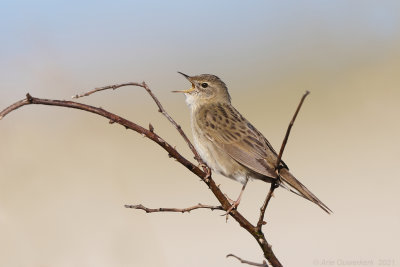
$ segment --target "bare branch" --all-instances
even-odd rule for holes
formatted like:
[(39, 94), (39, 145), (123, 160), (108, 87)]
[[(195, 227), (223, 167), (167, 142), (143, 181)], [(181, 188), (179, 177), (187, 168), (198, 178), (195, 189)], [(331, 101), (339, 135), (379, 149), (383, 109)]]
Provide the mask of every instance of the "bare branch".
[(261, 232), (262, 225), (264, 225), (265, 224), (264, 219), (266, 209), (273, 194), (274, 190), (278, 187), (279, 187), (280, 181), (279, 176), (280, 178), (280, 165), (282, 156), (289, 137), (291, 129), (297, 116), (302, 105), (305, 99), (310, 92), (306, 91), (302, 97), (295, 112), (291, 121), (290, 122), (283, 141), (280, 150), (277, 160), (275, 169), (277, 173), (278, 177), (278, 178), (274, 180), (271, 184), (271, 185), (270, 189), (262, 206), (260, 209), (260, 213), (258, 222), (257, 223), (257, 231)]
[(108, 118), (110, 122), (119, 124), (123, 126), (127, 129), (130, 129), (135, 131), (150, 139), (158, 144), (166, 150), (170, 156), (174, 158), (183, 165), (198, 176), (203, 179), (207, 176), (203, 171), (189, 161), (181, 155), (174, 148), (154, 132), (155, 131), (148, 130), (130, 121), (103, 109), (88, 105), (72, 101), (44, 99), (32, 97), (30, 94), (27, 94), (25, 99), (19, 101), (13, 104), (0, 112), (0, 118), (2, 118), (11, 112), (22, 107), (26, 105), (33, 104), (37, 104), (54, 106), (58, 106), (70, 108), (80, 109), (86, 111)]
[(268, 265), (265, 260), (261, 263), (257, 263), (241, 259), (241, 258), (233, 254), (229, 254), (225, 257), (229, 258), (227, 257), (233, 257), (240, 261), (242, 263), (254, 266), (264, 267), (268, 267)]
[(144, 82), (143, 81), (142, 85), (152, 98), (158, 107), (159, 109), (158, 111), (164, 115), (173, 125), (178, 131), (191, 150), (195, 157), (195, 158), (202, 167), (204, 172), (211, 172), (210, 168), (205, 164), (192, 144), (182, 129), (180, 125), (176, 123), (176, 122), (166, 111), (158, 99), (153, 93), (146, 83)]
[(14, 110), (17, 109), (22, 106), (25, 105), (29, 104), (29, 96), (30, 98), (29, 92), (26, 96), (26, 99), (23, 99), (11, 105), (5, 109), (0, 112), (0, 120), (2, 119), (8, 114)]
[(176, 123), (176, 122), (166, 111), (156, 96), (152, 92), (151, 90), (145, 82), (140, 83), (131, 82), (127, 83), (112, 85), (96, 88), (90, 91), (83, 94), (73, 96), (72, 98), (78, 98), (90, 95), (97, 92), (109, 89), (115, 90), (115, 89), (126, 86), (136, 86), (144, 88), (149, 94), (152, 98), (158, 107), (158, 111), (164, 115), (173, 125), (178, 131), (191, 150), (195, 157), (195, 158), (203, 169), (204, 172), (211, 174), (211, 170), (208, 167), (202, 160), (195, 148), (186, 135), (183, 131), (180, 125)]
[(267, 223), (264, 220), (265, 212), (270, 200), (273, 195), (274, 190), (279, 186), (279, 182), (275, 181), (271, 183), (270, 189), (262, 206), (260, 209), (260, 213), (259, 218), (257, 224), (257, 229), (260, 233), (261, 232), (262, 226)]
[(222, 206), (218, 206), (204, 205), (200, 203), (196, 205), (191, 207), (181, 209), (177, 208), (155, 208), (157, 209), (148, 208), (142, 205), (143, 204), (135, 205), (125, 205), (125, 208), (127, 208), (143, 210), (147, 213), (162, 212), (178, 212), (182, 213), (189, 212), (196, 209), (209, 209), (213, 211), (214, 210), (224, 210)]
[(308, 91), (306, 91), (302, 97), (299, 104), (291, 121), (286, 132), (283, 142), (281, 146), (280, 151), (278, 156), (276, 165), (276, 169), (279, 169), (279, 167), (284, 150), (287, 143), (288, 138), (290, 134), (291, 129), (297, 116), (302, 105), (305, 99), (310, 92)]
[(139, 83), (131, 82), (127, 83), (113, 85), (101, 87), (96, 88), (88, 92), (81, 94), (77, 94), (71, 97), (74, 98), (76, 98), (75, 99), (91, 95), (92, 94), (101, 91), (110, 89), (114, 90), (121, 87), (128, 86), (136, 86), (143, 87), (143, 85)]

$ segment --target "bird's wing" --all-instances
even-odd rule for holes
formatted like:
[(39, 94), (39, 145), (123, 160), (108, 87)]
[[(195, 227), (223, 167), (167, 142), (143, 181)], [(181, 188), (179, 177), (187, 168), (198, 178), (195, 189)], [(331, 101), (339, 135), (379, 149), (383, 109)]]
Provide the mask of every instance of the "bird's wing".
[[(199, 127), (201, 127), (205, 136), (219, 148), (227, 153), (231, 157), (238, 162), (256, 172), (269, 177), (276, 178), (275, 166), (278, 155), (263, 135), (253, 126), (235, 109), (231, 105), (219, 103), (212, 106), (205, 107), (200, 110), (197, 119)], [(285, 168), (287, 166), (282, 163)]]

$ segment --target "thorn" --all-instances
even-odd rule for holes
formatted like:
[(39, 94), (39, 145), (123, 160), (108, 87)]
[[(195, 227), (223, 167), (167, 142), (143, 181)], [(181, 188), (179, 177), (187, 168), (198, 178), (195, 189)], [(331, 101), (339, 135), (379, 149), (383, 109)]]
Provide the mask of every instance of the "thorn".
[(115, 121), (111, 119), (109, 120), (109, 124), (111, 124), (115, 123)]
[(170, 154), (168, 154), (168, 157), (170, 158), (174, 157)]
[(143, 138), (147, 136), (143, 133), (141, 134)]
[(263, 220), (262, 225), (266, 225), (267, 223), (268, 222), (264, 221)]
[(152, 132), (154, 132), (154, 128), (150, 122), (149, 124), (149, 128), (150, 132), (154, 133)]
[[(226, 223), (227, 223), (229, 218), (229, 214), (226, 214)], [(220, 215), (223, 216), (225, 215)]]
[(27, 92), (26, 97), (28, 101), (28, 102), (32, 103), (33, 99), (31, 95), (28, 93)]

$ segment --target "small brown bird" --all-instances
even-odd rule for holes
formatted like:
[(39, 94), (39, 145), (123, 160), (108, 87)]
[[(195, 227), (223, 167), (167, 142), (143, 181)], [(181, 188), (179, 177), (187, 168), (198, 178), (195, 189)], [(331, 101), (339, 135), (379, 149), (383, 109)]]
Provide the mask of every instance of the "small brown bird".
[[(228, 213), (239, 205), (242, 194), (249, 179), (258, 179), (270, 183), (278, 178), (275, 165), (278, 157), (276, 152), (266, 138), (232, 106), (231, 99), (227, 87), (223, 81), (214, 75), (206, 74), (191, 76), (179, 72), (191, 82), (192, 86), (189, 90), (175, 91), (184, 93), (186, 97), (186, 102), (190, 108), (191, 114), (191, 125), (195, 147), (203, 161), (214, 171), (242, 183), (242, 189), (237, 200), (232, 203), (232, 207), (228, 211)], [(281, 186), (289, 189), (293, 192), (309, 200), (322, 208), (328, 214), (332, 211), (290, 173), (285, 163), (281, 162), (280, 167)]]

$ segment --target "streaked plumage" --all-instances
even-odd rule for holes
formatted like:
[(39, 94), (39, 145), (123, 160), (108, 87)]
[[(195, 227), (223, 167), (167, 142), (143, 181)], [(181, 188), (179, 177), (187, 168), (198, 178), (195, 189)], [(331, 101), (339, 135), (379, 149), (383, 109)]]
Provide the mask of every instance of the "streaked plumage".
[[(179, 91), (185, 93), (186, 97), (186, 101), (190, 108), (191, 112), (191, 123), (194, 140), (194, 144), (201, 157), (212, 170), (240, 182), (244, 185), (243, 190), (249, 178), (259, 179), (267, 182), (271, 182), (278, 177), (275, 171), (275, 166), (277, 159), (277, 154), (271, 145), (263, 135), (232, 106), (226, 85), (217, 76), (206, 74), (195, 76), (188, 76), (183, 74), (192, 84), (192, 88), (184, 91)], [(281, 169), (280, 173), (282, 181), (295, 191), (294, 192), (318, 205), (325, 211), (329, 213), (330, 209), (324, 204), (314, 195), (290, 173), (285, 163), (281, 162)], [(240, 195), (237, 204), (240, 202)]]

